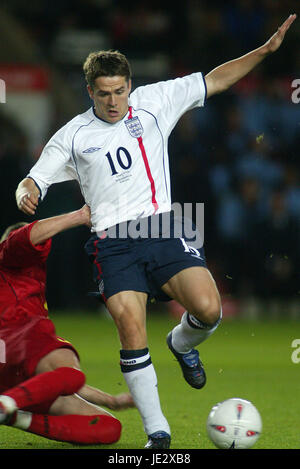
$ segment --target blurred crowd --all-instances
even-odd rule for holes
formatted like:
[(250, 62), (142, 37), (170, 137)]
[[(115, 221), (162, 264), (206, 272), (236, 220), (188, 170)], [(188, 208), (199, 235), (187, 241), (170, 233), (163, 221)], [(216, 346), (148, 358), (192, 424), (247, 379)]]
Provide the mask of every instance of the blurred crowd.
[[(180, 120), (171, 137), (169, 145), (173, 198), (176, 202), (205, 202), (205, 244), (208, 263), (223, 294), (230, 294), (238, 298), (252, 295), (263, 298), (300, 298), (300, 172), (299, 157), (300, 135), (300, 104), (292, 101), (292, 81), (300, 77), (299, 20), (289, 32), (281, 49), (230, 90), (209, 100), (203, 109), (190, 111)], [(290, 13), (297, 12), (297, 2), (273, 0), (208, 1), (164, 2), (140, 0), (137, 4), (112, 0), (34, 1), (26, 4), (22, 1), (12, 0), (2, 3), (26, 30), (39, 51), (37, 61), (46, 62), (59, 70), (78, 103), (78, 113), (91, 106), (84, 88), (81, 65), (87, 51), (104, 48), (119, 49), (128, 56), (133, 68), (133, 85), (175, 77), (196, 71), (208, 72), (217, 65), (243, 54), (265, 42)], [(55, 251), (50, 262), (50, 289), (52, 304), (57, 307), (82, 306), (88, 302), (86, 292), (90, 287), (90, 269), (82, 247), (89, 234), (83, 228), (62, 235), (55, 240)], [(14, 123), (0, 115), (0, 168), (2, 179), (0, 188), (2, 204), (1, 228), (21, 217), (15, 208), (14, 193), (16, 186), (34, 162), (34, 156), (29, 154), (26, 137)], [(38, 216), (47, 216), (79, 206), (82, 201), (78, 187), (69, 183), (50, 189), (47, 199), (40, 207)], [(49, 131), (49, 136), (58, 128), (59, 116)]]

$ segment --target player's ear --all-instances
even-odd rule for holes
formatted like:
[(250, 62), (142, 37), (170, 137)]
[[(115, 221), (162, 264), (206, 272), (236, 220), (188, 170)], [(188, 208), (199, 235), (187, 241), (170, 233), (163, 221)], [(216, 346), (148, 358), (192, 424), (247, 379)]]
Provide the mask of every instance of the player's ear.
[(92, 100), (93, 100), (94, 96), (94, 93), (92, 87), (89, 85), (87, 85), (87, 90), (89, 95)]

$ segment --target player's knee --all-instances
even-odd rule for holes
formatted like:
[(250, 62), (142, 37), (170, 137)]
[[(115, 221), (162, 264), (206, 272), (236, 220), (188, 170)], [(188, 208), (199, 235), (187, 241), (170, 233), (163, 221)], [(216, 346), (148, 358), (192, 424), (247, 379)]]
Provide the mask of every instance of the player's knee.
[(61, 380), (63, 384), (63, 390), (62, 395), (69, 395), (75, 393), (84, 386), (85, 382), (85, 374), (81, 371), (77, 369), (70, 367), (59, 367), (53, 372), (57, 374), (57, 379)]
[(123, 331), (128, 335), (139, 335), (143, 332), (144, 328), (144, 323), (141, 318), (134, 315), (129, 312), (127, 313), (129, 314), (125, 314), (114, 319), (117, 327), (119, 331)]
[(118, 308), (114, 309), (111, 313), (117, 327), (119, 334), (121, 343), (123, 347), (128, 348), (134, 349), (143, 348), (146, 338), (146, 332), (144, 320), (144, 314), (136, 308), (130, 308), (130, 306), (125, 303), (118, 305)]
[(194, 311), (188, 311), (193, 314), (197, 317), (197, 318), (203, 322), (208, 325), (213, 326), (220, 320), (221, 314), (221, 303), (219, 295), (202, 295), (198, 300), (197, 304)]

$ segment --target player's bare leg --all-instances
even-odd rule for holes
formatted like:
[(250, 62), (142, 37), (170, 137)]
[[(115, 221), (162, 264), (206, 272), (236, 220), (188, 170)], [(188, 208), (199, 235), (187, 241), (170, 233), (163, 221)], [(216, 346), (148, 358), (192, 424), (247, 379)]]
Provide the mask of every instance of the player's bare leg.
[(161, 410), (160, 401), (157, 386), (157, 377), (151, 359), (147, 343), (146, 322), (146, 314), (147, 294), (140, 292), (128, 291), (124, 291), (114, 295), (107, 300), (107, 307), (116, 324), (118, 331), (122, 348), (120, 352), (120, 359), (122, 373), (132, 396), (142, 418), (145, 431), (149, 438), (146, 448), (154, 449), (157, 448), (169, 448), (170, 442), (170, 429), (168, 423)]
[(59, 364), (55, 369), (46, 371), (31, 377), (6, 390), (0, 397), (0, 423), (5, 420), (6, 416), (19, 409), (21, 409), (43, 405), (44, 407), (48, 402), (53, 402), (60, 396), (64, 396), (71, 395), (81, 389), (85, 382), (85, 375), (79, 369)]
[[(61, 348), (53, 351), (41, 359), (36, 369), (36, 375), (17, 386), (6, 391), (0, 398), (0, 424), (2, 419), (2, 423), (52, 439), (77, 443), (91, 444), (96, 443), (111, 443), (119, 440), (121, 432), (121, 425), (119, 420), (103, 409), (80, 396), (79, 393), (100, 403), (114, 405), (120, 403), (119, 408), (131, 406), (132, 402), (126, 400), (126, 394), (114, 397), (86, 385), (84, 375), (80, 370), (78, 358), (72, 350), (65, 348)], [(43, 404), (44, 413), (19, 410), (25, 408), (31, 408)]]
[(221, 303), (220, 296), (213, 278), (208, 270), (203, 267), (191, 267), (180, 272), (173, 277), (162, 287), (163, 291), (186, 308), (186, 312), (182, 316), (181, 323), (174, 328), (168, 335), (167, 342), (170, 349), (178, 361), (182, 369), (183, 374), (186, 380), (192, 387), (200, 389), (206, 384), (206, 377), (203, 366), (200, 360), (198, 350), (193, 348), (198, 345), (210, 336), (217, 328), (221, 319)]
[(80, 364), (78, 358), (75, 353), (71, 349), (62, 347), (54, 350), (49, 353), (42, 358), (37, 365), (35, 372), (37, 374), (43, 373), (48, 371), (52, 371), (61, 366), (73, 368), (80, 370)]
[(126, 291), (122, 291), (110, 297), (107, 301), (106, 305), (117, 327), (122, 348), (125, 350), (141, 349), (147, 347), (146, 320), (146, 314), (147, 294), (142, 292)]
[[(76, 393), (68, 396), (61, 396), (57, 398), (50, 408), (49, 413), (55, 415), (73, 414), (84, 415), (94, 415), (95, 413), (111, 415), (99, 406), (105, 406), (112, 410), (119, 410), (134, 407), (134, 403), (130, 394), (126, 393), (122, 393), (115, 396), (93, 387), (85, 383)], [(37, 374), (53, 370), (60, 366), (66, 366), (80, 370), (80, 364), (78, 358), (72, 350), (65, 348), (61, 348), (51, 352), (41, 359), (36, 369)]]

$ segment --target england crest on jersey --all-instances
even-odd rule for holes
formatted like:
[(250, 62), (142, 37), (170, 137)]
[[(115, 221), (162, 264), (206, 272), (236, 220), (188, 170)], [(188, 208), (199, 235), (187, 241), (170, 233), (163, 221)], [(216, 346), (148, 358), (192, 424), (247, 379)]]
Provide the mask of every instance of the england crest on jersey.
[(132, 137), (137, 138), (141, 137), (143, 133), (143, 128), (141, 123), (138, 117), (137, 116), (125, 121), (125, 122), (127, 129)]

